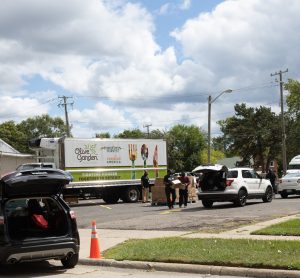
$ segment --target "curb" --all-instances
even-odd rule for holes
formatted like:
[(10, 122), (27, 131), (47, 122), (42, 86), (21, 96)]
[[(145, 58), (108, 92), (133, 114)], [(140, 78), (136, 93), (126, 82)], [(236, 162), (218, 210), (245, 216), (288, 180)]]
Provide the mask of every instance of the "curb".
[(249, 268), (235, 267), (219, 266), (201, 265), (170, 263), (151, 262), (135, 261), (118, 261), (111, 259), (79, 259), (78, 264), (85, 265), (100, 266), (107, 267), (124, 268), (144, 270), (174, 272), (194, 274), (201, 274), (236, 276), (250, 277), (267, 278), (300, 278), (300, 271), (292, 270), (264, 269)]

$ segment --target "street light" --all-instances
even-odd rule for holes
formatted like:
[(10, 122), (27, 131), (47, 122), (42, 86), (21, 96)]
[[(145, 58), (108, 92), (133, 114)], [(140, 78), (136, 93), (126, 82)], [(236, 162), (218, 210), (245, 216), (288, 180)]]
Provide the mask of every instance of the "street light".
[(217, 96), (213, 99), (212, 99), (211, 95), (209, 95), (208, 100), (208, 164), (212, 163), (211, 162), (211, 104), (217, 100), (222, 94), (226, 93), (230, 93), (234, 90), (228, 89), (224, 91), (223, 91)]

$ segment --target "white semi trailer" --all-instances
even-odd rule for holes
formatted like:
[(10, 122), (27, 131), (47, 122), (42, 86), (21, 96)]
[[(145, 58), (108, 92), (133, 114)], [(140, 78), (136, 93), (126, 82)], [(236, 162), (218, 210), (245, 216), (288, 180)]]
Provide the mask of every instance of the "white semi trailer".
[(73, 181), (67, 185), (63, 192), (64, 196), (69, 196), (81, 198), (92, 197), (102, 198), (106, 203), (114, 203), (121, 199), (125, 202), (135, 202), (139, 200), (141, 189), (141, 177), (146, 169), (149, 173), (150, 183), (154, 184), (155, 177), (164, 177), (167, 169), (167, 148), (165, 140), (151, 139), (104, 139), (94, 138), (90, 139), (64, 138), (46, 138), (34, 139), (29, 142), (30, 148), (36, 151), (38, 162), (54, 162), (57, 168), (67, 171), (73, 176)]

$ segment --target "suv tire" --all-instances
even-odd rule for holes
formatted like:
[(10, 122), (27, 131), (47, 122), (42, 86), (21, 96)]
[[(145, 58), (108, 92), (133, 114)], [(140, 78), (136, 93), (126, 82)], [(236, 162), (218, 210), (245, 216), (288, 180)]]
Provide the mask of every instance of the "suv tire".
[(212, 208), (213, 204), (213, 201), (209, 200), (202, 200), (202, 203), (205, 208)]
[(288, 195), (287, 192), (284, 191), (283, 190), (280, 194), (282, 198), (286, 199), (287, 197), (288, 199)]
[(237, 198), (234, 202), (235, 205), (239, 207), (242, 207), (246, 205), (247, 199), (247, 193), (245, 189), (240, 189), (238, 193), (238, 197)]
[(79, 254), (74, 254), (70, 256), (65, 257), (67, 258), (61, 259), (61, 261), (62, 265), (66, 268), (74, 268), (78, 262), (79, 258)]
[(264, 203), (265, 202), (272, 202), (273, 196), (273, 191), (271, 187), (269, 187), (271, 186), (267, 187), (265, 194), (262, 199)]

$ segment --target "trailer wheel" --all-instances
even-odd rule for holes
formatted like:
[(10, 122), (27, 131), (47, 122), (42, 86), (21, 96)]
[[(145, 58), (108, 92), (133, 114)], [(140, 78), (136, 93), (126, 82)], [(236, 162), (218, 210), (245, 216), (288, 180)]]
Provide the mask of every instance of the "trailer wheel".
[(137, 187), (130, 187), (126, 189), (122, 197), (122, 200), (125, 202), (131, 203), (138, 202), (140, 196), (140, 192)]
[(118, 202), (119, 198), (119, 196), (115, 193), (111, 192), (110, 194), (107, 194), (103, 196), (103, 201), (104, 199), (105, 203), (110, 204), (114, 204)]

